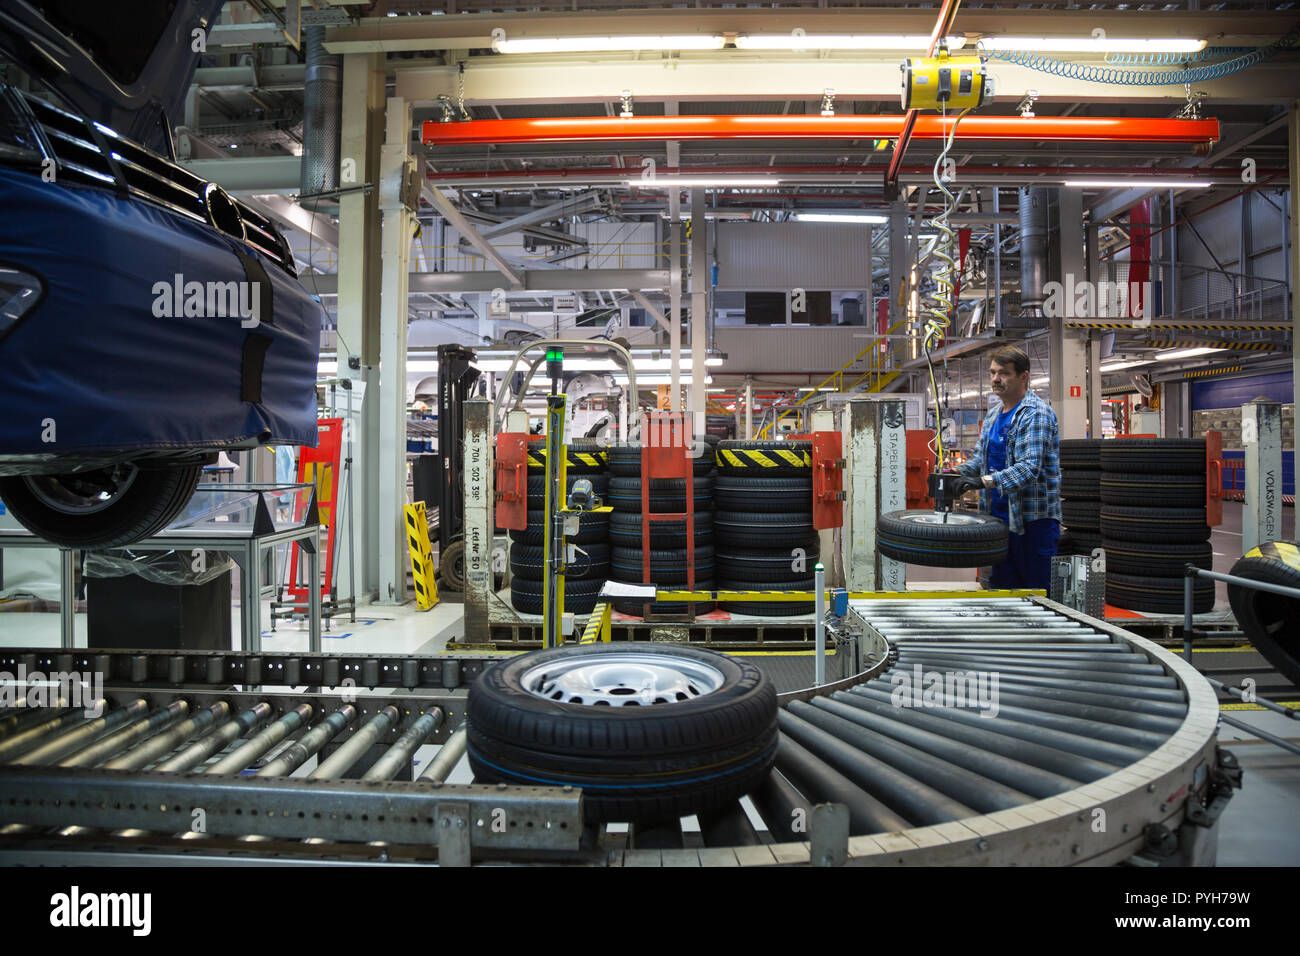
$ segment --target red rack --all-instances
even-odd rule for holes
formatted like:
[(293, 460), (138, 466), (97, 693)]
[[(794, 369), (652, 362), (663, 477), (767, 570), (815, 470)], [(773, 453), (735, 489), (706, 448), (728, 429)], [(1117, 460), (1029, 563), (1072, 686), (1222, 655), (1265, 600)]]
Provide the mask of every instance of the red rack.
[[(686, 531), (687, 590), (695, 590), (695, 542), (693, 462), (689, 454), (690, 419), (685, 412), (647, 412), (643, 428), (642, 445), (641, 491), (643, 584), (651, 584), (650, 543), (651, 522), (684, 520)], [(650, 509), (650, 487), (653, 480), (662, 478), (683, 478), (686, 506), (685, 513), (651, 514)], [(694, 604), (690, 602), (687, 617), (694, 620)], [(648, 603), (644, 609), (646, 618), (650, 617)]]

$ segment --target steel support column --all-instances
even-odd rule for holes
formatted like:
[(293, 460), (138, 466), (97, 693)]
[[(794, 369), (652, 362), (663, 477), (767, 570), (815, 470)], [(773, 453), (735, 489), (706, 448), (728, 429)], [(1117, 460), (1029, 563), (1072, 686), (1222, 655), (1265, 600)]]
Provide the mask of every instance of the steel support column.
[(415, 222), (414, 210), (406, 205), (405, 184), (414, 171), (416, 162), (409, 152), (410, 106), (401, 98), (390, 98), (387, 104), (386, 133), (379, 166), (379, 204), (382, 215), (381, 240), (382, 268), (381, 294), (380, 351), (378, 499), (378, 600), (382, 603), (401, 604), (406, 601), (406, 568), (409, 559), (405, 528), (404, 507), (406, 503), (406, 370), (409, 260)]
[(1243, 554), (1264, 543), (1278, 540), (1282, 534), (1282, 432), (1281, 405), (1275, 402), (1257, 401), (1242, 405), (1242, 440), (1245, 456), (1245, 502), (1242, 519), (1242, 544)]
[[(1102, 409), (1101, 346), (1100, 333), (1093, 331), (1087, 334), (1088, 375), (1086, 392), (1087, 400), (1088, 438), (1100, 438), (1102, 433), (1101, 419)], [(1103, 278), (1100, 256), (1100, 224), (1094, 220), (1087, 226), (1087, 276), (1094, 288), (1098, 288)], [(1098, 315), (1106, 315), (1107, 311), (1101, 302), (1096, 302)]]
[[(889, 209), (888, 238), (890, 281), (889, 317), (890, 329), (896, 326), (907, 317), (909, 260), (907, 252), (908, 210), (906, 199), (906, 188), (902, 200), (891, 203)], [(907, 343), (902, 339), (890, 342), (891, 357), (895, 359), (906, 356)], [(873, 314), (868, 321), (875, 321)]]
[(1082, 191), (1076, 188), (1059, 189), (1057, 210), (1061, 281), (1067, 301), (1050, 318), (1050, 400), (1059, 422), (1061, 438), (1081, 438), (1085, 436), (1088, 401), (1083, 395), (1086, 382), (1085, 363), (1087, 352), (1082, 333), (1066, 330), (1066, 317), (1074, 312), (1074, 304), (1068, 301), (1077, 285), (1085, 281), (1087, 275), (1084, 245)]
[(851, 399), (845, 406), (843, 428), (845, 436), (846, 468), (845, 488), (847, 497), (841, 543), (846, 586), (850, 591), (906, 590), (905, 565), (877, 554), (876, 527), (880, 513), (906, 509), (905, 470), (906, 466), (905, 403), (896, 399), (865, 399)]
[[(352, 428), (352, 500), (357, 511), (355, 519), (339, 527), (356, 538), (351, 542), (340, 538), (336, 576), (340, 597), (374, 598), (378, 581), (377, 498), (370, 490), (376, 487), (378, 455), (379, 309), (380, 271), (378, 190), (356, 188), (377, 181), (382, 130), (385, 86), (382, 57), (352, 53), (344, 57), (344, 70), (341, 151), (343, 165), (341, 187), (352, 190), (339, 197), (339, 273), (325, 278), (337, 281), (338, 377), (351, 379), (361, 387), (353, 390), (352, 413), (344, 428)], [(348, 594), (355, 578), (359, 594)], [(355, 560), (357, 566), (355, 576), (350, 567)], [(368, 387), (370, 400), (361, 392)]]
[(706, 193), (701, 187), (690, 190), (691, 216), (690, 260), (691, 292), (690, 340), (692, 358), (690, 399), (687, 409), (693, 413), (695, 434), (702, 437), (706, 430), (707, 398), (705, 382), (707, 373), (709, 264), (708, 259), (708, 223), (705, 217)]
[[(668, 250), (670, 313), (670, 411), (681, 410), (680, 356), (681, 352), (681, 300), (682, 286), (680, 204), (680, 189), (670, 188), (668, 192), (668, 216), (669, 236)], [(666, 145), (668, 166), (675, 168), (679, 165), (680, 146), (677, 141), (669, 141)], [(677, 102), (666, 102), (665, 113), (674, 116), (677, 111)]]
[(494, 519), (494, 471), (492, 465), (492, 402), (484, 398), (470, 398), (464, 404), (463, 476), (465, 567), (466, 585), (464, 595), (465, 642), (471, 644), (486, 644), (489, 640), (488, 608), (493, 596), (492, 554)]

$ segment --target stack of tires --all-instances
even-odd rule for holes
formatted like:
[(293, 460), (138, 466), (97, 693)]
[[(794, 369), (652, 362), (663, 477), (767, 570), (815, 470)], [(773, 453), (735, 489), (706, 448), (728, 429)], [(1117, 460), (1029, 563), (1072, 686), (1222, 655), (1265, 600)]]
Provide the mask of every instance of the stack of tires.
[[(1116, 607), (1152, 613), (1181, 613), (1184, 608), (1184, 567), (1189, 563), (1208, 570), (1213, 566), (1205, 506), (1205, 441), (1197, 439), (1130, 439), (1106, 440), (1101, 449), (1100, 526), (1106, 557), (1106, 602)], [(1192, 609), (1199, 614), (1212, 610), (1216, 599), (1213, 581), (1197, 578)]]
[[(528, 526), (524, 531), (512, 530), (510, 554), (512, 606), (519, 612), (539, 614), (543, 611), (545, 492), (545, 447), (534, 444), (529, 447), (527, 484)], [(581, 515), (578, 534), (568, 536), (567, 541), (586, 553), (566, 569), (564, 607), (566, 613), (588, 614), (597, 602), (597, 597), (609, 574), (609, 525), (608, 514), (589, 514)], [(578, 479), (590, 479), (595, 494), (603, 498), (608, 494), (605, 452), (598, 441), (591, 439), (574, 439), (568, 445), (566, 496)]]
[(1058, 555), (1089, 555), (1102, 546), (1100, 527), (1101, 439), (1067, 439), (1060, 442), (1059, 455), (1061, 470), (1062, 523), (1063, 529), (1058, 545)]
[[(613, 444), (608, 448), (610, 480), (607, 502), (614, 509), (610, 516), (611, 579), (625, 583), (644, 584), (642, 505), (642, 447), (636, 443)], [(705, 441), (701, 454), (692, 459), (694, 514), (694, 583), (697, 590), (714, 589), (714, 442)], [(687, 525), (685, 520), (650, 521), (650, 582), (655, 585), (688, 587)], [(683, 479), (652, 478), (648, 494), (650, 514), (686, 513), (686, 491)], [(681, 614), (691, 610), (686, 602), (650, 602), (651, 614)], [(614, 600), (613, 609), (632, 615), (642, 616), (647, 602), (634, 599)], [(714, 610), (711, 603), (695, 603), (696, 615)]]
[[(812, 522), (812, 477), (811, 442), (734, 440), (719, 443), (716, 489), (717, 512), (714, 521), (717, 544), (717, 586), (719, 590), (813, 590), (814, 568), (819, 556), (819, 539)], [(813, 613), (813, 602), (749, 602), (721, 602), (722, 610), (758, 616), (788, 616)]]

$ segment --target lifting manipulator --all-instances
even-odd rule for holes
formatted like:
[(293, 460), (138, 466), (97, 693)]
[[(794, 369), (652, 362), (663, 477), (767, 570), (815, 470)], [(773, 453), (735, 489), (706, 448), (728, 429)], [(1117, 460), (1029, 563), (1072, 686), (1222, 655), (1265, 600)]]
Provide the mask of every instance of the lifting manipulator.
[(928, 491), (935, 504), (935, 512), (950, 513), (955, 502), (965, 492), (982, 488), (983, 484), (979, 478), (970, 477), (952, 472), (938, 472), (928, 475)]

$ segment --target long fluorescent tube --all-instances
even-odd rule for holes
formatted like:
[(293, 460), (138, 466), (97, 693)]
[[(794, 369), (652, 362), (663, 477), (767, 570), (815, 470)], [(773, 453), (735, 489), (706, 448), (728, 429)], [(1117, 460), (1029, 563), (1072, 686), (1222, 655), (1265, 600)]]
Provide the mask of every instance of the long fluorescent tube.
[(1206, 48), (1207, 41), (1203, 39), (1175, 38), (1046, 37), (991, 36), (982, 38), (977, 42), (983, 49), (997, 51), (1027, 51), (1043, 53), (1192, 53)]
[(875, 224), (883, 224), (889, 221), (887, 216), (871, 214), (829, 213), (813, 212), (798, 212), (794, 214), (795, 221), (804, 222)]
[(643, 179), (639, 178), (626, 180), (624, 185), (646, 189), (666, 189), (691, 187), (724, 188), (740, 186), (775, 186), (780, 184), (780, 180), (774, 177), (756, 178), (679, 177), (664, 177), (653, 179)]
[(1204, 355), (1225, 350), (1224, 349), (1209, 347), (1199, 347), (1186, 349), (1156, 353), (1156, 361), (1171, 361), (1185, 359)]
[(1212, 181), (1177, 179), (1155, 179), (1136, 176), (1126, 179), (1105, 179), (1067, 180), (1062, 184), (1067, 187), (1094, 188), (1167, 188), (1171, 189), (1192, 188), (1208, 188), (1215, 185)]
[(1125, 361), (1100, 365), (1100, 371), (1104, 374), (1142, 365), (1151, 364), (1152, 360), (1139, 360)]
[(720, 50), (725, 44), (725, 38), (720, 35), (687, 34), (683, 35), (655, 35), (556, 37), (509, 39), (494, 42), (492, 47), (495, 52), (506, 54), (539, 54), (544, 53), (694, 50)]
[[(735, 39), (735, 48), (743, 50), (912, 50), (923, 51), (929, 47), (930, 35), (881, 35), (807, 34), (782, 33), (778, 34), (762, 34), (738, 35)], [(964, 47), (967, 42), (965, 36), (948, 36), (947, 40), (949, 49), (955, 50)]]
[[(643, 375), (638, 372), (637, 379), (638, 387), (653, 385), (671, 385), (671, 374), (655, 374)], [(620, 374), (614, 374), (614, 381), (618, 384), (627, 384), (629, 381), (626, 375)], [(679, 383), (688, 387), (691, 383), (689, 376), (682, 376)], [(712, 384), (713, 380), (710, 375), (705, 375), (705, 386)]]

